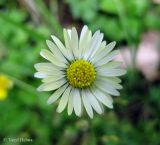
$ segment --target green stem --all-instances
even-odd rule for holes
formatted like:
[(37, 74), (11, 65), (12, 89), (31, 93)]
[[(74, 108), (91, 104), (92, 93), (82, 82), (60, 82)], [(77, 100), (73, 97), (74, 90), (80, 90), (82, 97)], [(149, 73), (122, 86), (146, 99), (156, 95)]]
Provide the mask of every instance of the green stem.
[(114, 0), (118, 13), (120, 21), (124, 31), (126, 38), (126, 39), (128, 43), (131, 48), (132, 59), (132, 63), (133, 69), (135, 68), (135, 64), (136, 50), (135, 51), (136, 46), (133, 46), (132, 40), (129, 34), (129, 29), (130, 29), (127, 22), (126, 18), (126, 14), (125, 13), (124, 8), (120, 0)]
[(27, 83), (16, 78), (9, 75), (3, 74), (6, 76), (16, 84), (17, 86), (26, 91), (26, 90), (31, 93), (36, 95), (39, 93), (35, 90), (37, 89), (35, 88), (31, 85)]
[(93, 120), (89, 118), (88, 121), (90, 126), (89, 130), (90, 130), (91, 139), (90, 142), (91, 140), (90, 145), (96, 145), (96, 141), (94, 129), (93, 122)]

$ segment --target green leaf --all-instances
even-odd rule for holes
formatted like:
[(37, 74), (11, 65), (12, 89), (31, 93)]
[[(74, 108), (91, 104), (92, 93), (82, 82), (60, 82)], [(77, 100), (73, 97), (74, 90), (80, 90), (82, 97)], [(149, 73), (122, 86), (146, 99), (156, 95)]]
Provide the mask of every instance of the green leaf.
[(116, 14), (118, 13), (117, 9), (113, 0), (100, 0), (99, 5), (100, 10), (111, 13)]

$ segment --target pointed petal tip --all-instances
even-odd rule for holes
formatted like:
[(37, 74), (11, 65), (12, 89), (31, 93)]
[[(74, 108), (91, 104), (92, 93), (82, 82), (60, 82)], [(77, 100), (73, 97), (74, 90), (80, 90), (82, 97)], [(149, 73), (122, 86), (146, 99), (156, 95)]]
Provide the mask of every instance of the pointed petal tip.
[(116, 92), (115, 96), (120, 96), (120, 94), (117, 90), (117, 94)]
[(76, 28), (74, 27), (72, 27), (72, 30), (76, 30)]
[(83, 28), (88, 28), (88, 26), (86, 25), (84, 25)]
[(73, 113), (68, 112), (68, 116), (69, 116)]
[(109, 107), (108, 105), (108, 108), (113, 109), (114, 108), (112, 103)]
[(49, 105), (52, 104), (50, 97), (47, 101), (48, 106)]
[(58, 37), (55, 37), (57, 36), (52, 35), (51, 36), (51, 37), (53, 40)]
[(36, 68), (37, 64), (34, 64), (34, 68)]
[(114, 41), (112, 42), (116, 44), (116, 41)]
[(37, 90), (39, 92), (43, 91), (42, 90), (41, 87), (38, 87)]
[(43, 48), (40, 52), (40, 54), (43, 58), (44, 56), (43, 54), (44, 50)]
[(50, 91), (44, 88), (44, 84), (41, 84), (37, 89), (38, 92), (48, 91)]
[(112, 43), (115, 48), (116, 42), (116, 41), (112, 41), (111, 43)]
[(94, 119), (92, 118), (94, 117), (89, 115), (90, 119)]
[(94, 115), (95, 114), (91, 114), (87, 112), (88, 115), (90, 119), (93, 119)]
[(128, 73), (127, 72), (125, 69), (121, 69), (122, 72), (121, 73), (119, 76), (122, 76)]
[(59, 107), (58, 109), (57, 107), (56, 112), (60, 113), (64, 110), (61, 110)]
[(36, 75), (36, 73), (34, 73), (34, 77), (37, 78)]
[(46, 40), (46, 44), (49, 45), (50, 41), (51, 40)]
[(124, 75), (127, 74), (127, 70), (124, 70)]
[(38, 72), (36, 72), (35, 74), (34, 72), (34, 77), (37, 78), (43, 78), (47, 76), (46, 74)]
[(81, 117), (81, 114), (76, 114), (77, 117)]
[(112, 48), (114, 48), (116, 44), (116, 41), (113, 41), (108, 44), (106, 44)]

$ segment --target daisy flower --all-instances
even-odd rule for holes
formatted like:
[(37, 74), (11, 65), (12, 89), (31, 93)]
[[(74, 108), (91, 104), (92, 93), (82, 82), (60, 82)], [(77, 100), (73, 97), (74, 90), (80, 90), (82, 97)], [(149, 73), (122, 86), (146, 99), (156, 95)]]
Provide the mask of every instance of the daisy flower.
[(35, 64), (36, 71), (35, 77), (42, 78), (43, 84), (38, 87), (38, 91), (53, 91), (53, 94), (49, 98), (47, 102), (50, 104), (58, 100), (60, 101), (57, 108), (57, 112), (62, 112), (66, 107), (69, 116), (74, 111), (77, 116), (81, 116), (84, 108), (91, 119), (93, 116), (93, 110), (95, 110), (98, 114), (102, 114), (104, 110), (103, 105), (113, 109), (113, 101), (111, 95), (115, 96), (119, 96), (120, 94), (118, 90), (123, 88), (119, 83), (122, 81), (117, 77), (125, 74), (127, 72), (124, 70), (119, 68), (121, 64), (121, 62), (112, 61), (115, 56), (120, 52), (117, 50), (112, 51), (116, 43), (112, 42), (106, 45), (106, 41), (103, 41), (103, 33), (96, 31), (92, 36), (92, 33), (87, 26), (83, 26), (80, 36), (79, 38), (77, 32), (76, 28), (68, 29), (64, 29), (64, 37), (65, 45), (56, 37), (52, 35), (53, 42), (48, 39), (46, 42), (50, 50), (41, 50), (40, 55), (50, 62), (46, 62)]

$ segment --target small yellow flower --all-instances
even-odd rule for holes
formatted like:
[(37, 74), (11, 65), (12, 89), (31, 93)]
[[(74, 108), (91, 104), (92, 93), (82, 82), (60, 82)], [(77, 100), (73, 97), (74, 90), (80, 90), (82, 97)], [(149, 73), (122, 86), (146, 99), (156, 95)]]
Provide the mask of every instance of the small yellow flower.
[(7, 95), (8, 89), (11, 88), (12, 84), (12, 81), (8, 79), (5, 75), (0, 74), (0, 101), (1, 101), (5, 99), (6, 99)]

